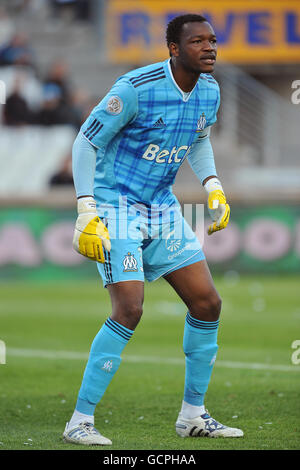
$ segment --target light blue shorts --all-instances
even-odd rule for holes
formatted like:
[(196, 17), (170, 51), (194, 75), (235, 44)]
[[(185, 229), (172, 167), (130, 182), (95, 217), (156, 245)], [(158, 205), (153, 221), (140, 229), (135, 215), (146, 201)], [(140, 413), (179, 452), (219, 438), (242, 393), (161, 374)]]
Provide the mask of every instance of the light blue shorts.
[[(111, 242), (111, 248), (110, 252), (105, 251), (106, 263), (96, 263), (103, 281), (104, 287), (110, 284), (132, 280), (147, 281), (151, 282), (171, 272), (183, 267), (205, 259), (200, 243), (194, 232), (182, 216), (177, 219), (167, 224), (161, 224), (151, 225), (151, 234), (149, 229), (145, 224), (126, 221), (127, 228), (127, 232), (118, 228), (113, 220), (109, 219), (102, 219), (109, 231)], [(123, 234), (121, 237), (119, 233)]]

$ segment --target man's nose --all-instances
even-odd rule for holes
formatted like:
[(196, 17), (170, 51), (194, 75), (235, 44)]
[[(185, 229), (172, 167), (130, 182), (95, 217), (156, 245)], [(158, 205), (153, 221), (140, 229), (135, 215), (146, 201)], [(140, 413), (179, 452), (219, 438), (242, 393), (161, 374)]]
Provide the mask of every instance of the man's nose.
[(214, 51), (215, 49), (215, 48), (213, 44), (210, 40), (205, 40), (207, 41), (203, 41), (202, 45), (202, 49), (208, 51)]

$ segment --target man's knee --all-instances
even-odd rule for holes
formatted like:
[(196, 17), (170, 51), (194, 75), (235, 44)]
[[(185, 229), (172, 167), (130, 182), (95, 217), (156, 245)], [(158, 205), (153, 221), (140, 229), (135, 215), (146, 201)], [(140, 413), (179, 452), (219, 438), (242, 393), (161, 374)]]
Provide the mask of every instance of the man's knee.
[(144, 285), (140, 282), (131, 281), (131, 282), (108, 285), (108, 289), (111, 297), (112, 307), (112, 312), (111, 319), (128, 328), (134, 330), (138, 323), (142, 315), (143, 310), (144, 292)]
[(212, 291), (204, 297), (198, 297), (193, 303), (190, 309), (190, 313), (194, 318), (205, 321), (218, 321), (221, 311), (222, 301), (219, 295), (216, 291)]
[(216, 292), (210, 297), (209, 303), (210, 303), (209, 308), (211, 315), (215, 318), (211, 321), (216, 321), (219, 317), (221, 312), (222, 302), (222, 301), (218, 293)]
[(138, 302), (131, 302), (124, 299), (116, 304), (113, 309), (111, 317), (113, 320), (118, 322), (124, 326), (128, 328), (133, 330), (138, 324), (143, 312), (143, 307), (142, 303)]

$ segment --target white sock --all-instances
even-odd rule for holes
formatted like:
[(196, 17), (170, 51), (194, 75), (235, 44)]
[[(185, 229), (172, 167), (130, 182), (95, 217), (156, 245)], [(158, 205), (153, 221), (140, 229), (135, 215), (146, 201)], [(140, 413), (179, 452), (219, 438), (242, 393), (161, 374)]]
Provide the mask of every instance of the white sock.
[(90, 423), (94, 425), (94, 416), (92, 415), (87, 415), (75, 410), (68, 425), (68, 429), (70, 429), (76, 426), (81, 423), (86, 422)]
[(182, 401), (182, 405), (181, 412), (180, 412), (183, 417), (187, 419), (192, 419), (198, 417), (206, 412), (205, 407), (204, 405), (200, 406), (195, 406), (188, 403), (184, 401)]

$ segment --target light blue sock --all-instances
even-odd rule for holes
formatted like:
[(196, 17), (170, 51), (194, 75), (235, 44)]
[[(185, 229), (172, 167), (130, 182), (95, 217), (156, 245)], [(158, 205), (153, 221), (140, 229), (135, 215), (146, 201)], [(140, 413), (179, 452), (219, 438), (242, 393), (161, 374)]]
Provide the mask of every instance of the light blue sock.
[(76, 410), (87, 415), (93, 415), (96, 405), (101, 399), (119, 366), (121, 362), (121, 353), (134, 332), (109, 318), (108, 318), (96, 336), (92, 344), (87, 364), (85, 370), (76, 406)]
[(184, 394), (184, 401), (195, 406), (202, 406), (204, 403), (204, 397), (207, 390), (216, 356), (218, 348), (217, 342), (217, 338), (219, 321), (211, 322), (201, 321), (194, 318), (188, 312), (186, 318), (183, 342), (183, 347), (186, 358), (186, 368)]

